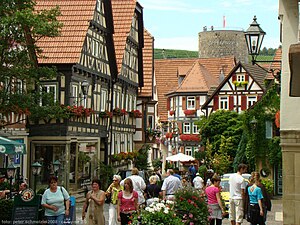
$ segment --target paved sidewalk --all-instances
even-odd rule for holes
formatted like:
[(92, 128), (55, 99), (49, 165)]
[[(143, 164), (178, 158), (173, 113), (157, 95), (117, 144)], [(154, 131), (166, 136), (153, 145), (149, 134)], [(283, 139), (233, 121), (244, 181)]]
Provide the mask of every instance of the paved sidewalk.
[[(281, 198), (275, 198), (277, 199), (272, 199), (272, 211), (267, 213), (267, 223), (265, 224), (274, 225), (283, 225), (283, 219), (282, 206), (282, 202)], [(82, 219), (81, 219), (83, 203), (77, 203), (76, 208), (76, 225), (82, 225), (83, 223)], [(106, 220), (106, 224), (104, 225), (108, 225), (108, 209), (109, 205), (105, 203), (104, 208), (104, 215)], [(225, 225), (230, 225), (230, 221), (228, 219), (224, 219), (222, 224)], [(244, 225), (249, 225), (249, 224), (245, 219), (242, 224)]]
[[(273, 225), (283, 225), (283, 219), (282, 206), (282, 202), (281, 198), (275, 198), (277, 199), (272, 199), (272, 209), (271, 211), (267, 213), (267, 220), (266, 224)], [(222, 224), (225, 225), (229, 225), (231, 224), (229, 220), (230, 219), (224, 219)], [(248, 224), (246, 225), (251, 224), (245, 220), (244, 220), (242, 224), (244, 225)]]

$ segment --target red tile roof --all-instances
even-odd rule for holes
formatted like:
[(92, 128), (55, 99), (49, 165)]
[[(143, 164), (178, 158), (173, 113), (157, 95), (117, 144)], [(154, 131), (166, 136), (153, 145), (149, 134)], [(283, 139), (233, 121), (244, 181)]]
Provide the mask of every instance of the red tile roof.
[(63, 27), (61, 31), (61, 35), (57, 37), (49, 38), (43, 38), (38, 41), (38, 45), (43, 51), (42, 55), (47, 58), (39, 57), (38, 62), (41, 63), (47, 63), (51, 64), (62, 63), (78, 63), (81, 51), (89, 24), (89, 22), (93, 17), (93, 13), (95, 8), (96, 0), (82, 0), (78, 1), (66, 0), (36, 0), (36, 5), (35, 9), (39, 11), (43, 9), (47, 9), (48, 10), (57, 6), (58, 5), (60, 9), (62, 15), (58, 17), (58, 20), (63, 23)]
[(177, 89), (176, 92), (182, 93), (185, 92), (185, 93), (192, 92), (208, 92), (211, 87), (211, 86), (219, 84), (219, 80), (214, 76), (198, 61), (196, 61), (192, 68), (187, 74), (181, 84)]
[(177, 76), (178, 72), (182, 73), (182, 72), (190, 70), (195, 63), (198, 62), (210, 72), (214, 76), (218, 79), (222, 67), (226, 76), (235, 65), (235, 60), (233, 56), (229, 57), (217, 58), (204, 58), (174, 59), (163, 59), (155, 60), (155, 67), (154, 65), (158, 96), (158, 113), (161, 121), (167, 121), (167, 99), (166, 94), (173, 90), (178, 89), (178, 78)]
[(153, 49), (154, 39), (150, 33), (145, 29), (144, 32), (144, 39), (143, 58), (143, 62), (144, 82), (144, 87), (142, 87), (138, 94), (138, 96), (143, 97), (152, 97), (152, 93), (153, 73)]
[(134, 15), (136, 4), (136, 0), (111, 0), (112, 4), (113, 17), (114, 23), (114, 34), (113, 36), (117, 62), (118, 68), (119, 73), (121, 68), (124, 52), (125, 52), (126, 40), (130, 32), (132, 20)]
[[(56, 7), (58, 4), (62, 15), (57, 18), (64, 25), (61, 31), (61, 35), (59, 37), (49, 38), (44, 38), (39, 40), (38, 44), (43, 50), (43, 54), (46, 58), (39, 57), (39, 63), (78, 63), (80, 55), (90, 20), (92, 20), (94, 11), (96, 6), (96, 0), (82, 0), (78, 1), (68, 0), (37, 0), (36, 10), (48, 9)], [(119, 72), (121, 67), (126, 43), (127, 36), (129, 35), (131, 24), (135, 9), (136, 4), (136, 0), (111, 0), (112, 6), (114, 25), (114, 36), (113, 34), (117, 63)]]
[[(272, 69), (274, 72), (275, 73), (281, 70), (281, 62), (272, 62), (269, 69)], [(276, 61), (281, 61), (282, 57), (282, 48), (278, 48), (275, 53), (273, 60)], [(268, 75), (266, 79), (274, 79), (274, 75), (273, 77), (272, 73), (268, 73)]]

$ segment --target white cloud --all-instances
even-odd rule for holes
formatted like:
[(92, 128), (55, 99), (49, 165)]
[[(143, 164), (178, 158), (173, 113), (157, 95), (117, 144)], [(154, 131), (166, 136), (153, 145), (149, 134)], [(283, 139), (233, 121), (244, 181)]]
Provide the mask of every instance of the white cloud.
[(198, 51), (198, 40), (197, 36), (195, 37), (181, 37), (163, 38), (155, 38), (154, 47), (156, 48), (169, 49), (188, 50), (194, 51)]

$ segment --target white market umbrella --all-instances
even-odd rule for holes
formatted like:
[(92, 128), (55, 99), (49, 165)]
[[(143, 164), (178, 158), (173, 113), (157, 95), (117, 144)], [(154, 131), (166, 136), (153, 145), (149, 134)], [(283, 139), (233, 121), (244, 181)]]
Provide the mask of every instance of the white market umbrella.
[(177, 161), (181, 162), (184, 162), (193, 161), (196, 159), (193, 157), (182, 153), (178, 153), (178, 154), (167, 157), (166, 160), (168, 161), (179, 162)]

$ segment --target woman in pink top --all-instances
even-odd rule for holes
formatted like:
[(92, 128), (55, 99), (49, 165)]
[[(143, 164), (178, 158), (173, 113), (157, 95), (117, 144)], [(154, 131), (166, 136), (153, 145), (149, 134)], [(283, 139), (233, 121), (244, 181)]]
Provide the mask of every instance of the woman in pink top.
[(215, 175), (211, 178), (211, 180), (212, 184), (204, 190), (207, 196), (209, 209), (210, 209), (210, 225), (221, 225), (222, 223), (222, 215), (225, 213), (224, 208), (221, 201), (220, 192), (220, 182), (221, 180), (219, 176)]
[(121, 225), (127, 225), (131, 220), (130, 218), (132, 214), (138, 210), (138, 194), (137, 192), (133, 190), (133, 184), (131, 179), (130, 178), (126, 178), (124, 182), (124, 190), (118, 193), (118, 204), (117, 209), (118, 219), (121, 223)]

